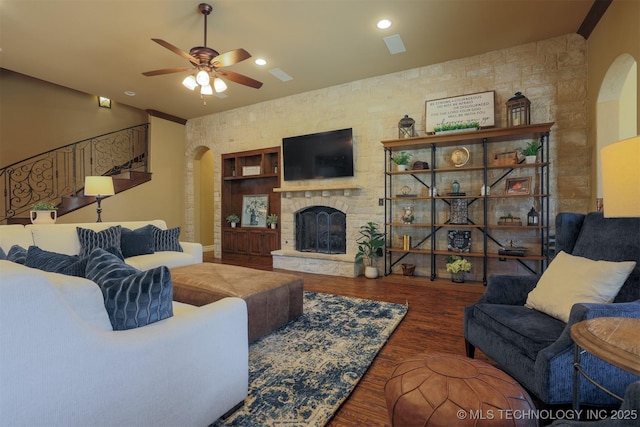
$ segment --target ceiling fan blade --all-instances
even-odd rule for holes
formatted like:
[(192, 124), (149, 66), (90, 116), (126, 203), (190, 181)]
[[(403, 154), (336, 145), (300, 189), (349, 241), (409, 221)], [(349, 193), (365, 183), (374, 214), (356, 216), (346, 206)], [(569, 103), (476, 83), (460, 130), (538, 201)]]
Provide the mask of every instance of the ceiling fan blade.
[(152, 38), (151, 40), (170, 50), (175, 53), (191, 62), (195, 65), (199, 63), (198, 59), (195, 58), (189, 54), (183, 51), (171, 44), (161, 39), (154, 39)]
[(192, 70), (194, 69), (191, 67), (180, 67), (182, 68), (177, 68), (163, 69), (145, 72), (142, 73), (143, 75), (148, 76), (154, 76), (173, 73)]
[(241, 74), (226, 70), (216, 70), (217, 74), (224, 78), (225, 78), (236, 83), (251, 87), (258, 89), (263, 85), (263, 83)]
[(251, 56), (246, 50), (242, 49), (237, 49), (219, 55), (211, 59), (210, 65), (216, 68), (229, 66), (247, 59), (251, 57)]

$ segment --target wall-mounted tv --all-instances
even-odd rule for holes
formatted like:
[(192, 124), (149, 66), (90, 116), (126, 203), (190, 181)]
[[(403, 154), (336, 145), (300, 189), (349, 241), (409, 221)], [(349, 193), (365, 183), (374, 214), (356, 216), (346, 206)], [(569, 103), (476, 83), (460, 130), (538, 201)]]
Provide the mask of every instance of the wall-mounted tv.
[(312, 179), (322, 179), (340, 177), (354, 177), (353, 156), (353, 143), (352, 128), (344, 129), (291, 137), (283, 138), (284, 181)]

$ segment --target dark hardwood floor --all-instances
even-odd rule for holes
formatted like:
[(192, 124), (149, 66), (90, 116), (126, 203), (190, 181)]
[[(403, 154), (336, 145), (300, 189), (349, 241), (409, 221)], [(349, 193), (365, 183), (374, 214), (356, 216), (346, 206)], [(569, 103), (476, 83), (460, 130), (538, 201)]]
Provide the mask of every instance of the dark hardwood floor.
[[(484, 292), (484, 286), (480, 283), (455, 284), (449, 281), (431, 281), (425, 277), (392, 276), (375, 279), (367, 279), (363, 276), (350, 278), (283, 271), (284, 272), (301, 275), (304, 279), (304, 289), (308, 291), (320, 292), (410, 305), (406, 316), (377, 356), (367, 372), (348, 399), (330, 421), (329, 426), (384, 426), (389, 424), (384, 395), (384, 386), (395, 365), (405, 358), (421, 353), (446, 353), (465, 354), (462, 323), (462, 307), (476, 302)], [(205, 262), (222, 262), (209, 254), (204, 254)], [(476, 351), (476, 358), (490, 362), (480, 351)], [(250, 266), (256, 268), (271, 269), (267, 267)]]

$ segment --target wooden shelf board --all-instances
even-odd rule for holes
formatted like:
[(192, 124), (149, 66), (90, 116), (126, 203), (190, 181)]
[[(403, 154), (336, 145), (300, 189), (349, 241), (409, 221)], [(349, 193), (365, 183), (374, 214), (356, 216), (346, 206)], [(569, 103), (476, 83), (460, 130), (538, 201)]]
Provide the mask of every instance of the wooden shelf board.
[(362, 189), (362, 186), (354, 184), (338, 184), (330, 185), (324, 184), (322, 185), (291, 186), (287, 187), (285, 186), (278, 188), (274, 188), (273, 191), (278, 193), (289, 192), (321, 191), (344, 190), (357, 190)]

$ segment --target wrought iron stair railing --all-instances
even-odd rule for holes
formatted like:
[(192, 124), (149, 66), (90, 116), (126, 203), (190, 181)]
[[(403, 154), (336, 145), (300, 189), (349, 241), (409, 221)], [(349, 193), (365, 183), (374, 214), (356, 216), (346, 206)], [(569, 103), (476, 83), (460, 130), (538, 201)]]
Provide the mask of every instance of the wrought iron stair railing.
[[(0, 169), (0, 181), (3, 187), (3, 196), (0, 202), (0, 223), (27, 212), (33, 204), (39, 201), (48, 201), (56, 205), (61, 205), (63, 197), (69, 196), (73, 197), (82, 196), (85, 176), (106, 175), (117, 176), (123, 174), (135, 175), (137, 171), (148, 175), (148, 124), (142, 124), (83, 140), (39, 154)], [(77, 202), (74, 208), (66, 210), (70, 211), (79, 208)]]

